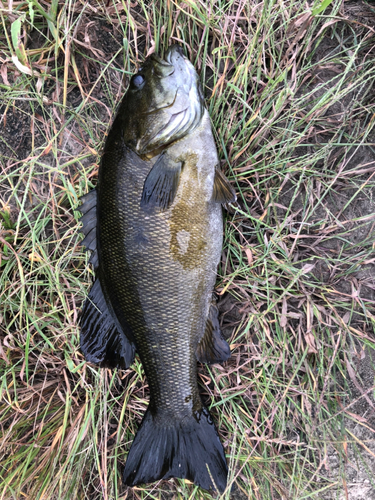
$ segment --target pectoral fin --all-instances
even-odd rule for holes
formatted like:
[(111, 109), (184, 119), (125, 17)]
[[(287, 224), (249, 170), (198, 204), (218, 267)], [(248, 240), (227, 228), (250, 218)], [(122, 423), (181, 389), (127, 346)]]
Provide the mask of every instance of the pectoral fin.
[(207, 319), (205, 332), (196, 349), (196, 356), (198, 360), (203, 363), (220, 363), (225, 362), (231, 355), (229, 344), (223, 338), (220, 327), (218, 317), (218, 310), (215, 303), (213, 302), (210, 307), (209, 313)]
[(149, 211), (153, 211), (157, 209), (164, 211), (170, 207), (175, 197), (178, 187), (181, 171), (182, 164), (169, 159), (164, 151), (159, 157), (149, 173), (145, 181), (141, 201), (141, 207)]
[(235, 203), (237, 198), (234, 190), (225, 175), (221, 172), (218, 166), (215, 171), (214, 186), (213, 196), (214, 200), (224, 205), (231, 203)]

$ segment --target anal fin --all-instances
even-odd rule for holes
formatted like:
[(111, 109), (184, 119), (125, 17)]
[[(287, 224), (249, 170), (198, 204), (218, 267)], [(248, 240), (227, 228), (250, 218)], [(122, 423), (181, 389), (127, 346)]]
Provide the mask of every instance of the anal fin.
[(102, 367), (127, 369), (133, 363), (135, 352), (135, 346), (129, 339), (111, 313), (104, 296), (99, 278), (97, 277), (83, 306), (82, 313), (79, 322), (81, 328), (80, 337), (80, 346), (86, 360)]
[(230, 348), (228, 344), (223, 337), (221, 331), (218, 318), (218, 310), (215, 302), (212, 302), (209, 311), (208, 317), (206, 323), (206, 328), (204, 334), (197, 347), (196, 354), (198, 361), (209, 364), (225, 362), (231, 355)]

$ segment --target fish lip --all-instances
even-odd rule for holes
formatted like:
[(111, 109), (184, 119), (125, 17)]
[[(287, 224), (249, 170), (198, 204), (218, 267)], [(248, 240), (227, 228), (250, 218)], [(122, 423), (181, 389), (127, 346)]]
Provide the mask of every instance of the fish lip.
[(172, 56), (176, 53), (181, 56), (185, 61), (186, 59), (186, 58), (181, 47), (179, 45), (175, 44), (172, 44), (168, 49), (165, 56), (165, 60), (168, 64), (172, 64), (173, 66)]
[(196, 76), (196, 71), (195, 69), (187, 57), (184, 55), (182, 47), (176, 44), (170, 46), (165, 55), (165, 60), (169, 65), (175, 66), (175, 64), (178, 60), (178, 56), (181, 58), (185, 66), (185, 71), (187, 71), (186, 78), (190, 78), (190, 86), (192, 86), (195, 80)]
[[(156, 75), (158, 77), (162, 79), (171, 76), (175, 71), (175, 67), (173, 63), (169, 63), (166, 59), (162, 59), (157, 53), (152, 53), (149, 57), (148, 59), (153, 62), (156, 63), (152, 69), (152, 73)], [(165, 70), (169, 70), (170, 72), (166, 74), (163, 73), (163, 69)]]
[(168, 66), (172, 64), (172, 63), (166, 60), (167, 59), (163, 59), (155, 52), (150, 55), (150, 59), (154, 61), (163, 66)]

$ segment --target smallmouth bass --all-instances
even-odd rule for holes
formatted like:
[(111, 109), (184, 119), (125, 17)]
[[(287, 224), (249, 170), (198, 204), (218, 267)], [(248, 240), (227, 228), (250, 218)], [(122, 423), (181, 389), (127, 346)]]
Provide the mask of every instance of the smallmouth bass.
[(178, 45), (171, 45), (163, 59), (154, 53), (147, 58), (142, 67), (132, 78), (107, 138), (101, 162), (97, 189), (84, 196), (81, 207), (84, 237), (83, 243), (92, 253), (90, 260), (95, 270), (96, 279), (83, 306), (80, 322), (81, 349), (87, 360), (105, 367), (128, 368), (134, 360), (135, 350), (139, 355), (150, 387), (150, 403), (129, 452), (123, 475), (124, 483), (131, 486), (172, 477), (185, 478), (204, 488), (224, 491), (227, 479), (227, 465), (223, 448), (208, 410), (202, 405), (197, 384), (197, 360), (208, 363), (223, 362), (229, 358), (230, 350), (220, 331), (217, 309), (212, 299), (217, 267), (221, 255), (223, 225), (221, 204), (233, 203), (236, 198), (232, 187), (218, 168), (218, 157), (197, 73)]

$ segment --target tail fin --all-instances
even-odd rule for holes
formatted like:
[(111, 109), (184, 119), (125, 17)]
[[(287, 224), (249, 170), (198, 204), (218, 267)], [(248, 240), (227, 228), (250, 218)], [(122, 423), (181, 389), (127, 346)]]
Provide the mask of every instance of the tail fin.
[(186, 478), (202, 488), (217, 490), (221, 493), (225, 490), (228, 470), (223, 447), (212, 419), (207, 409), (203, 409), (185, 420), (162, 422), (148, 410), (145, 415), (136, 435), (128, 456), (123, 476), (124, 483), (130, 486), (145, 483), (150, 483), (160, 479), (167, 479), (171, 477)]

